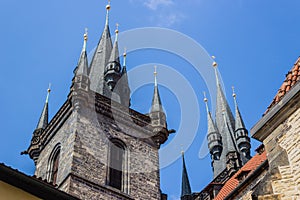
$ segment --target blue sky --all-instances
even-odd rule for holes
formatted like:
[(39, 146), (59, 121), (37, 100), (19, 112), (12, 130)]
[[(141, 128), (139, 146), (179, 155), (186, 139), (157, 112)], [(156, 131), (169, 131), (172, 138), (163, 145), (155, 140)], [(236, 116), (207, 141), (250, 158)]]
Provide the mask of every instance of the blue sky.
[[(299, 24), (300, 14), (297, 9), (300, 5), (300, 1), (294, 0), (285, 1), (279, 0), (254, 0), (250, 1), (242, 0), (227, 1), (223, 0), (188, 0), (184, 1), (166, 0), (113, 0), (110, 15), (110, 26), (113, 33), (115, 23), (120, 23), (120, 32), (137, 28), (150, 27), (169, 28), (190, 37), (198, 43), (211, 55), (216, 55), (229, 103), (233, 108), (233, 101), (231, 97), (231, 86), (235, 85), (239, 105), (248, 130), (259, 120), (279, 88), (286, 74), (298, 57), (300, 46), (298, 38), (300, 34)], [(33, 162), (27, 157), (18, 154), (27, 148), (44, 103), (48, 83), (52, 82), (52, 91), (50, 99), (50, 115), (53, 116), (67, 98), (73, 74), (73, 70), (76, 66), (82, 46), (82, 37), (85, 27), (89, 28), (88, 50), (92, 50), (98, 41), (104, 27), (106, 1), (53, 0), (47, 1), (29, 0), (25, 1), (9, 0), (1, 0), (0, 7), (1, 46), (0, 50), (1, 60), (0, 89), (2, 93), (0, 98), (1, 122), (0, 161), (31, 175), (34, 170)], [(169, 66), (179, 72), (192, 87), (197, 98), (200, 115), (199, 121), (191, 116), (187, 120), (199, 125), (196, 136), (186, 153), (187, 166), (193, 191), (198, 193), (211, 179), (212, 175), (209, 156), (199, 159), (199, 152), (206, 133), (206, 117), (202, 91), (208, 91), (204, 80), (185, 59), (164, 51), (146, 49), (128, 53), (128, 69), (131, 70), (138, 66), (150, 63)], [(179, 198), (181, 174), (181, 159), (161, 170), (161, 185), (163, 192), (167, 193), (171, 199)], [(161, 85), (161, 96), (168, 118), (169, 128), (179, 129), (182, 121), (180, 104), (177, 93)], [(132, 107), (143, 113), (147, 113), (151, 103), (152, 85), (148, 84), (135, 91), (132, 97)], [(159, 68), (159, 82), (169, 75)], [(152, 74), (148, 66), (144, 75), (151, 78)], [(147, 34), (139, 36), (147, 41)], [(130, 77), (131, 84), (138, 77)], [(253, 141), (253, 150), (259, 144)], [(180, 146), (173, 151), (180, 153)], [(178, 85), (179, 90), (184, 90), (183, 86)], [(210, 99), (213, 103), (216, 99)], [(176, 137), (172, 136), (170, 141)]]

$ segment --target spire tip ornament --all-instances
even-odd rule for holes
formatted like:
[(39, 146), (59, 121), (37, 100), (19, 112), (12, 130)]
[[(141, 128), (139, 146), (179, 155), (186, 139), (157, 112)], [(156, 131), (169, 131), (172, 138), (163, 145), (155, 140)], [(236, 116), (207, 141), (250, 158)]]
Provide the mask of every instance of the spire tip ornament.
[(110, 4), (110, 0), (108, 0), (108, 4), (106, 5), (106, 9), (107, 11), (110, 10), (111, 6)]
[(235, 99), (236, 97), (236, 95), (234, 86), (232, 86), (232, 89), (233, 93), (232, 95)]
[(47, 90), (47, 93), (46, 102), (47, 104), (49, 100), (49, 96), (51, 91), (51, 84), (50, 82)]
[(119, 32), (119, 25), (120, 24), (116, 23), (116, 28), (115, 33), (118, 34)]
[(155, 64), (154, 69), (154, 74), (155, 82), (155, 86), (157, 86), (157, 66)]
[(206, 96), (206, 92), (205, 91), (203, 92), (204, 98), (204, 102), (207, 103), (208, 101), (207, 97)]
[(213, 61), (214, 59), (212, 66), (215, 68), (217, 68), (218, 65), (216, 61), (215, 62), (216, 57), (214, 56), (212, 56)]

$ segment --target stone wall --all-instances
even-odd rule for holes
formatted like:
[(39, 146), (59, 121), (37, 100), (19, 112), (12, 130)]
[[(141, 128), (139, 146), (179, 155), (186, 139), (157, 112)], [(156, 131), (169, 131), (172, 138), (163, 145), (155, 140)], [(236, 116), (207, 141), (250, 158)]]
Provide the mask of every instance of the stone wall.
[(300, 199), (300, 110), (299, 108), (293, 113), (265, 139), (264, 142), (270, 166), (269, 175), (269, 180), (265, 180), (269, 183), (269, 187), (265, 192), (259, 196), (259, 199), (280, 199), (287, 200)]
[[(97, 112), (91, 108), (86, 107), (74, 109), (65, 122), (61, 122), (58, 131), (51, 133), (53, 135), (42, 151), (40, 155), (37, 163), (35, 175), (44, 179), (47, 178), (49, 158), (55, 146), (60, 143), (61, 147), (57, 183), (59, 189), (78, 197), (82, 199), (107, 199), (111, 200), (124, 199), (151, 199), (155, 200), (160, 199), (160, 185), (159, 168), (158, 147), (147, 142), (147, 138), (140, 137), (149, 133), (149, 127), (141, 127), (134, 123), (124, 123), (114, 120), (109, 116), (104, 115)], [(109, 158), (108, 151), (111, 139), (119, 139), (126, 145), (126, 172), (127, 176), (126, 181), (126, 190), (122, 191), (118, 190), (107, 185), (108, 160)]]

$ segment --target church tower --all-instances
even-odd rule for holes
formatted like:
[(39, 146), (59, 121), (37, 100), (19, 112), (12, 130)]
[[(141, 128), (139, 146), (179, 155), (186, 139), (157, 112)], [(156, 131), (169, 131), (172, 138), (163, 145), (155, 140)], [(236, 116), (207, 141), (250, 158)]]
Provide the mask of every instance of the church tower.
[(235, 105), (236, 116), (234, 117), (228, 103), (226, 99), (219, 80), (218, 72), (217, 67), (217, 63), (214, 61), (213, 66), (215, 71), (217, 91), (217, 95), (215, 117), (215, 123), (213, 120), (207, 104), (208, 98), (207, 100), (206, 96), (204, 100), (206, 103), (208, 126), (207, 139), (212, 161), (212, 166), (215, 179), (219, 175), (224, 172), (229, 176), (233, 175), (236, 171), (242, 167), (250, 158), (250, 149), (251, 147), (247, 129), (246, 129), (237, 104), (235, 92), (233, 90), (233, 94)]
[(109, 11), (112, 6), (106, 5), (106, 20), (103, 33), (98, 44), (90, 65), (88, 63), (86, 50), (88, 37), (87, 30), (84, 36), (84, 42), (82, 50), (77, 66), (74, 71), (70, 92), (67, 99), (52, 120), (48, 124), (48, 96), (37, 127), (33, 134), (31, 144), (26, 152), (34, 161), (36, 166), (35, 175), (53, 184), (56, 188), (81, 199), (107, 199), (111, 200), (124, 199), (161, 199), (159, 168), (159, 158), (158, 151), (160, 147), (168, 138), (170, 132), (167, 128), (166, 118), (162, 106), (155, 77), (154, 95), (150, 114), (142, 114), (129, 108), (130, 104), (130, 92), (126, 67), (126, 54), (125, 52), (123, 67), (120, 63), (118, 44), (118, 28), (114, 44), (112, 44), (109, 26)]

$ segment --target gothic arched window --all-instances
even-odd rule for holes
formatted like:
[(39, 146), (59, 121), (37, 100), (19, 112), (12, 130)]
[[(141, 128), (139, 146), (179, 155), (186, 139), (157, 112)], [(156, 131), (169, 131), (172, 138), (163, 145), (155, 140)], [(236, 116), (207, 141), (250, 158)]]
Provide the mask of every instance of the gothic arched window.
[(50, 155), (48, 165), (48, 181), (54, 183), (52, 184), (56, 184), (57, 180), (57, 178), (59, 166), (60, 148), (60, 144), (57, 144), (54, 148), (51, 154)]
[(108, 172), (107, 181), (108, 185), (122, 191), (127, 193), (128, 191), (128, 183), (127, 185), (128, 180), (126, 170), (127, 167), (126, 150), (124, 143), (118, 140), (112, 140), (110, 143), (109, 147)]

